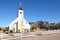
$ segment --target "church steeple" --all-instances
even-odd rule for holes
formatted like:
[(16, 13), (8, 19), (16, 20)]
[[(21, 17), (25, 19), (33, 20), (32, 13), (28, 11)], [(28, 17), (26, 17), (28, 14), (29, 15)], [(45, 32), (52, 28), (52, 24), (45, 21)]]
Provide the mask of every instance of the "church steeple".
[(20, 1), (20, 5), (19, 10), (23, 10), (21, 3), (22, 4)]
[(21, 7), (19, 7), (19, 10), (23, 10), (23, 8)]
[(21, 1), (20, 4), (18, 11), (18, 17), (22, 18), (23, 17), (25, 16), (23, 15), (24, 13), (23, 9), (21, 5)]

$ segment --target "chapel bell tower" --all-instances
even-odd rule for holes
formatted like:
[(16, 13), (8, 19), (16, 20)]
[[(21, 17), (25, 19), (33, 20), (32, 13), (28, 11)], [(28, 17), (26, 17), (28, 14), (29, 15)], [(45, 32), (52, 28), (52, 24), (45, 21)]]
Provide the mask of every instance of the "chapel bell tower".
[(21, 5), (21, 1), (20, 4), (20, 6), (18, 10), (18, 17), (22, 17), (21, 18), (24, 16), (23, 13), (23, 9)]
[(18, 17), (21, 17), (22, 19), (23, 15), (23, 10), (21, 6), (18, 10)]

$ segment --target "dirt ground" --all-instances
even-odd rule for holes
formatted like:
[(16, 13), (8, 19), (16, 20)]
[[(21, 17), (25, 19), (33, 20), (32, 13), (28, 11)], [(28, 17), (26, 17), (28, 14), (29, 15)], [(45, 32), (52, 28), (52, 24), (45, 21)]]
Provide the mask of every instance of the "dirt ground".
[[(19, 39), (15, 39), (18, 40), (60, 40), (60, 33), (57, 33), (55, 34), (44, 35), (38, 35), (31, 37)], [(40, 31), (36, 32), (37, 33)]]
[(21, 40), (60, 40), (60, 33), (58, 34), (56, 34), (44, 35), (35, 36), (35, 37), (24, 38)]

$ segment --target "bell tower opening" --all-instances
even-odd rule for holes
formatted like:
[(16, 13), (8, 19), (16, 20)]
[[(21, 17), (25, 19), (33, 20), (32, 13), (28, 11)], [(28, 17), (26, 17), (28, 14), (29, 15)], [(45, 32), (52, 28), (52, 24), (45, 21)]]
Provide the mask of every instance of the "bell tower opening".
[(22, 12), (19, 13), (22, 14)]

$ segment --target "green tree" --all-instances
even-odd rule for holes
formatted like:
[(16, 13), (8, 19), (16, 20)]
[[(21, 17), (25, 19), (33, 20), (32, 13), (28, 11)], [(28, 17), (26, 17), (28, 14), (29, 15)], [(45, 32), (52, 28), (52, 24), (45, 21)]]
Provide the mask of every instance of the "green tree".
[(2, 30), (1, 27), (0, 30)]
[(31, 31), (37, 30), (38, 26), (38, 24), (36, 23), (34, 23), (31, 28)]

